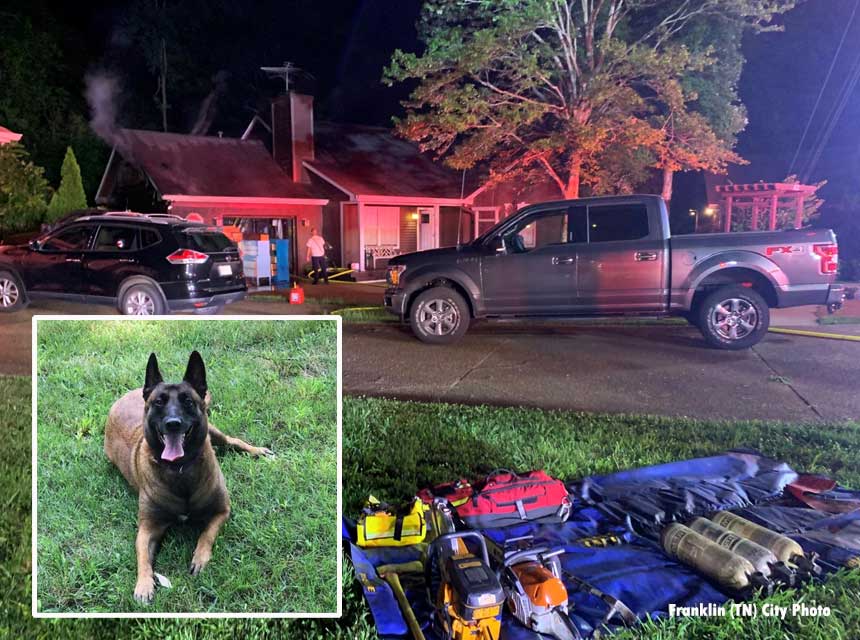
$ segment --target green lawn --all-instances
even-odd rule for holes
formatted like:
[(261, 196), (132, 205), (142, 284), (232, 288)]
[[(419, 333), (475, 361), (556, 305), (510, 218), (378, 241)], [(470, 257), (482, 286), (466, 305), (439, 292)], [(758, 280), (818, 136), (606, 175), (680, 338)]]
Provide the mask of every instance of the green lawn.
[[(337, 362), (336, 323), (328, 321), (42, 321), (38, 329), (38, 596), (40, 612), (87, 612), (153, 611), (162, 612), (335, 612), (337, 607)], [(204, 356), (212, 402), (210, 421), (226, 433), (274, 450), (276, 457), (256, 459), (234, 451), (216, 452), (231, 495), (232, 513), (216, 541), (211, 562), (199, 576), (191, 577), (188, 567), (200, 529), (186, 524), (169, 529), (156, 560), (156, 571), (171, 579), (172, 589), (158, 589), (152, 606), (138, 605), (132, 597), (136, 573), (135, 544), (137, 497), (103, 452), (103, 428), (110, 405), (126, 391), (142, 385), (148, 353), (156, 352), (165, 381), (180, 381), (190, 352), (196, 348)]]
[[(860, 424), (803, 426), (757, 423), (712, 423), (653, 417), (625, 417), (531, 410), (397, 402), (377, 399), (344, 398), (344, 509), (354, 515), (369, 491), (383, 499), (396, 500), (410, 495), (417, 487), (497, 467), (544, 468), (561, 477), (578, 476), (714, 453), (736, 446), (751, 446), (792, 463), (797, 469), (829, 473), (848, 486), (860, 486)], [(368, 614), (346, 562), (344, 570), (344, 617), (339, 621), (34, 621), (29, 618), (29, 581), (28, 576), (29, 528), (19, 525), (28, 518), (28, 387), (23, 378), (0, 383), (0, 395), (15, 406), (7, 413), (14, 418), (9, 433), (18, 435), (15, 448), (0, 450), (4, 468), (9, 469), (9, 478), (4, 478), (4, 494), (15, 495), (3, 522), (2, 538), (11, 542), (11, 558), (4, 557), (0, 591), (9, 595), (2, 604), (13, 611), (11, 637), (74, 638), (124, 637), (181, 640), (187, 639), (374, 638)], [(841, 573), (826, 583), (796, 592), (782, 592), (770, 600), (782, 602), (798, 598), (832, 607), (833, 616), (819, 619), (788, 618), (783, 622), (771, 619), (741, 620), (688, 619), (644, 626), (622, 637), (652, 639), (687, 638), (768, 640), (772, 638), (809, 639), (860, 639), (860, 571)]]

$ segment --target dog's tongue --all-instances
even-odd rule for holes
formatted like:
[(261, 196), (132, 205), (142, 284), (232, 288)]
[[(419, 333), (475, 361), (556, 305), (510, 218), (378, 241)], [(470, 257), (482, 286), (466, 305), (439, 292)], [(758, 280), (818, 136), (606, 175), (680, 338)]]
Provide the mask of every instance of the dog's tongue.
[(184, 434), (172, 432), (164, 434), (165, 445), (161, 455), (161, 459), (170, 462), (178, 459), (184, 456), (183, 442)]

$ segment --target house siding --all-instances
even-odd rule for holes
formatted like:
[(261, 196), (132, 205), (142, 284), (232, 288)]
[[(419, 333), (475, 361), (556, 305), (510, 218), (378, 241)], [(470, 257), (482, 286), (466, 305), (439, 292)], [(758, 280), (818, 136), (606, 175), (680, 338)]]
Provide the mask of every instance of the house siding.
[(358, 217), (358, 206), (355, 204), (343, 204), (343, 257), (344, 265), (348, 266), (353, 263), (359, 263), (361, 253)]
[(401, 207), (400, 226), (399, 235), (400, 253), (409, 253), (417, 251), (417, 234), (418, 222), (415, 216), (417, 213), (417, 207)]
[(342, 265), (347, 265), (351, 262), (347, 258), (341, 245), (341, 203), (349, 200), (348, 196), (315, 174), (308, 172), (311, 188), (320, 197), (328, 199), (329, 203), (322, 207), (322, 219), (321, 232), (326, 241), (333, 246), (332, 258)]

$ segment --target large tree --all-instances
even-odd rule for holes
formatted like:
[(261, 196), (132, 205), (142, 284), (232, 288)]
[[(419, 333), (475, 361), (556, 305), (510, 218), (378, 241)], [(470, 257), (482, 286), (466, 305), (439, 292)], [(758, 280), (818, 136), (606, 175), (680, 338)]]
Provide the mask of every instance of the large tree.
[(397, 122), (399, 132), (447, 161), (454, 169), (487, 165), (491, 182), (515, 177), (525, 181), (552, 181), (565, 197), (577, 197), (584, 182), (595, 192), (623, 189), (617, 179), (607, 180), (607, 155), (627, 161), (638, 156), (642, 162), (671, 169), (719, 166), (731, 158), (731, 136), (720, 136), (704, 112), (696, 113), (694, 103), (699, 93), (683, 85), (685, 78), (701, 75), (717, 56), (713, 47), (691, 47), (684, 41), (691, 26), (707, 20), (735, 25), (735, 29), (769, 30), (774, 16), (795, 6), (793, 0), (426, 0), (418, 27), (425, 50), (419, 54), (396, 51), (384, 77), (387, 82), (410, 81), (419, 83), (407, 102), (407, 117)]
[(43, 218), (50, 189), (41, 169), (32, 162), (26, 149), (18, 143), (0, 144), (0, 237), (19, 231), (27, 231), (37, 228)]

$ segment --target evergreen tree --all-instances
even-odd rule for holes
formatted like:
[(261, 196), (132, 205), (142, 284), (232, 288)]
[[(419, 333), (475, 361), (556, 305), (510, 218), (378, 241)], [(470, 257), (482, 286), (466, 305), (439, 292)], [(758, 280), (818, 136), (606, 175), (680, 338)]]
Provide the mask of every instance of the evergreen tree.
[(0, 144), (0, 237), (16, 232), (36, 229), (45, 214), (47, 198), (50, 189), (44, 175), (44, 170), (33, 163), (26, 149), (18, 143)]
[(82, 183), (80, 168), (71, 147), (68, 146), (61, 170), (61, 179), (59, 187), (52, 197), (47, 210), (46, 222), (50, 223), (59, 219), (70, 212), (88, 207)]

